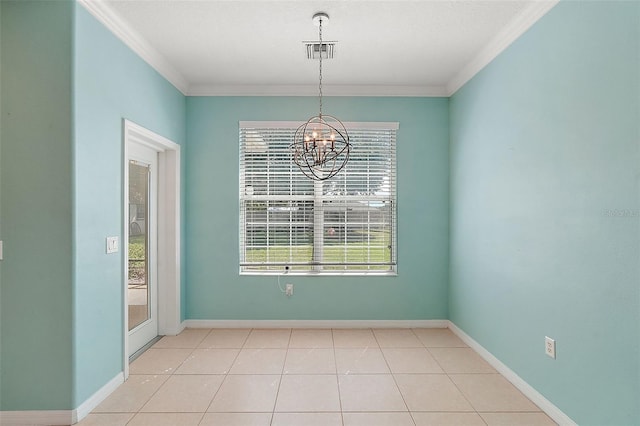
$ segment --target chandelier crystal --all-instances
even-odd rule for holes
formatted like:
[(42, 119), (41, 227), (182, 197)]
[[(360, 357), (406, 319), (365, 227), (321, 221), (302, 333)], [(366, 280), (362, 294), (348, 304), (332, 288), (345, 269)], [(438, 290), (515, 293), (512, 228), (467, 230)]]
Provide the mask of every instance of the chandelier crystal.
[(311, 179), (320, 181), (332, 178), (344, 168), (348, 161), (351, 148), (348, 133), (343, 123), (334, 116), (323, 114), (322, 109), (322, 63), (323, 57), (322, 50), (323, 46), (322, 31), (323, 22), (329, 19), (328, 15), (322, 11), (313, 15), (313, 21), (318, 23), (319, 29), (320, 52), (319, 59), (319, 114), (310, 118), (296, 130), (293, 143), (291, 145), (293, 160), (304, 175)]

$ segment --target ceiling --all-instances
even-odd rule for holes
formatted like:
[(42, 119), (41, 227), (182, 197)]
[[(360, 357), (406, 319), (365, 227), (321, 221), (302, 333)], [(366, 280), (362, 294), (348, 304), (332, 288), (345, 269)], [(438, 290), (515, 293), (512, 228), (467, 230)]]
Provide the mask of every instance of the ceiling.
[(330, 21), (323, 26), (323, 40), (337, 41), (334, 59), (323, 61), (323, 92), (328, 95), (426, 96), (449, 96), (555, 5), (558, 1), (502, 0), (397, 0), (393, 1), (359, 0), (322, 1), (312, 0), (200, 0), (196, 1), (178, 0), (77, 0), (180, 90), (188, 95), (317, 95), (318, 61), (307, 59), (304, 41), (318, 41), (318, 27), (311, 22), (313, 14), (322, 10), (330, 15)]

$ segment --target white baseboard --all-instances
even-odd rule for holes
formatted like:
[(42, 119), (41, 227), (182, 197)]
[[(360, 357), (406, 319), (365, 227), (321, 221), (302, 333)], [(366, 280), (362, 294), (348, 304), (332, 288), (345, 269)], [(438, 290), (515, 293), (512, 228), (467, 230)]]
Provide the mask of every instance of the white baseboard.
[(318, 329), (337, 328), (448, 328), (449, 320), (186, 320), (184, 323), (187, 328), (314, 328)]
[[(180, 324), (180, 328), (449, 328), (464, 342), (475, 351), (551, 418), (561, 426), (578, 426), (574, 421), (487, 350), (452, 322), (447, 320), (187, 320)], [(122, 371), (74, 410), (10, 411), (0, 411), (0, 424), (4, 426), (43, 425), (54, 426), (74, 424), (84, 418), (120, 385), (124, 382), (124, 375)]]
[(535, 404), (550, 417), (561, 426), (577, 426), (577, 424), (568, 416), (508, 367), (482, 346), (453, 323), (449, 320), (449, 328), (463, 341), (470, 347), (475, 350), (478, 354), (501, 374)]
[(0, 425), (7, 426), (54, 426), (71, 425), (81, 420), (85, 417), (118, 387), (124, 380), (124, 376), (121, 371), (117, 375), (74, 410), (42, 410), (20, 411), (0, 411)]
[(186, 327), (186, 322), (184, 321), (179, 323), (175, 326), (171, 328), (164, 330), (165, 331), (160, 334), (165, 336), (167, 335), (170, 336), (174, 336), (180, 334)]
[(74, 423), (75, 410), (35, 410), (31, 411), (0, 411), (0, 424), (4, 426), (37, 426), (52, 426), (69, 425)]
[(124, 373), (120, 372), (99, 390), (81, 404), (75, 411), (75, 416), (74, 421), (77, 422), (81, 420), (85, 417), (124, 382)]

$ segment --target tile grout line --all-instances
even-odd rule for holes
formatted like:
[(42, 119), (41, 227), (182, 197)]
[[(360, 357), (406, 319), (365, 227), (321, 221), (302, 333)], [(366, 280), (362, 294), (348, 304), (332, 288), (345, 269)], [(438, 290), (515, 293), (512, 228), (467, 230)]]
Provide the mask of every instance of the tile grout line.
[(278, 386), (275, 397), (273, 407), (271, 414), (271, 418), (269, 424), (271, 426), (273, 423), (275, 416), (275, 411), (278, 401), (279, 394), (284, 374), (285, 365), (288, 357), (288, 353), (292, 335), (293, 329), (289, 329), (289, 337), (287, 343), (285, 352), (285, 356), (281, 370), (280, 375), (280, 380), (279, 378)]
[[(223, 379), (204, 412), (202, 417), (199, 423), (199, 425), (203, 423), (204, 418), (209, 411), (216, 397), (222, 388), (227, 379), (234, 364), (238, 358), (247, 339), (251, 331), (250, 331), (240, 345), (237, 353), (233, 360), (229, 366), (225, 374)], [(212, 328), (207, 337), (214, 332)], [(205, 348), (208, 349), (218, 349), (216, 348)]]
[(337, 363), (336, 349), (334, 335), (334, 329), (330, 329), (333, 355), (334, 359), (334, 366), (336, 374), (336, 381), (338, 392), (338, 399), (340, 410), (340, 421), (342, 426), (344, 426), (344, 413), (342, 403), (342, 399), (341, 395), (339, 375)]
[[(192, 374), (178, 374), (177, 371), (190, 361), (197, 350), (218, 349), (222, 348), (212, 348), (200, 347), (205, 340), (212, 334), (215, 329), (209, 329), (208, 333), (204, 334), (202, 338), (197, 341), (194, 346), (190, 347), (183, 343), (178, 343), (176, 347), (163, 347), (157, 348), (151, 347), (156, 354), (160, 354), (168, 349), (175, 350), (184, 350), (188, 352), (185, 358), (174, 367), (162, 371), (166, 374), (159, 373), (143, 374), (130, 374), (131, 378), (146, 375), (158, 378), (166, 377), (163, 383), (145, 399), (135, 411), (92, 412), (92, 414), (100, 415), (123, 414), (131, 415), (131, 418), (120, 424), (134, 424), (135, 419), (150, 414), (169, 414), (164, 412), (143, 412), (144, 407), (161, 391), (174, 376), (180, 377), (187, 376), (193, 376), (206, 377), (211, 375), (220, 376), (224, 376), (207, 407), (203, 412), (172, 411), (171, 414), (190, 414), (194, 415), (193, 419), (197, 420), (195, 414), (199, 415), (198, 425), (203, 425), (204, 421), (209, 409), (222, 388), (227, 379), (231, 375), (231, 370), (243, 349), (248, 349), (243, 346), (245, 346), (251, 334), (256, 329), (249, 329), (249, 331), (245, 336), (239, 348), (231, 348), (237, 351), (224, 374), (190, 373)], [(443, 348), (450, 349), (458, 346), (436, 346), (430, 347), (423, 341), (415, 330), (407, 327), (418, 340), (422, 346), (433, 359), (457, 390), (467, 402), (474, 411), (454, 411), (457, 413), (474, 413), (484, 425), (489, 423), (481, 414), (501, 413), (510, 414), (541, 413), (547, 415), (535, 404), (537, 411), (525, 410), (492, 410), (478, 411), (452, 377), (457, 375), (468, 376), (494, 376), (505, 377), (499, 372), (472, 372), (468, 373), (462, 372), (456, 372), (458, 368), (451, 368), (452, 372), (447, 372), (443, 367), (441, 363), (433, 354), (432, 349)], [(389, 360), (385, 354), (383, 348), (380, 343), (380, 338), (386, 337), (384, 335), (378, 336), (372, 328), (360, 330), (369, 330), (373, 335), (375, 341), (389, 371), (388, 373), (358, 373), (361, 375), (386, 375), (390, 374), (414, 425), (414, 426), (419, 422), (414, 417), (414, 413), (409, 408), (404, 395), (401, 390), (396, 379), (396, 375), (391, 368)], [(295, 328), (289, 328), (284, 359), (281, 370), (273, 408), (271, 412), (271, 417), (268, 424), (273, 426), (275, 419), (276, 409), (282, 382), (284, 378), (286, 369), (286, 364), (289, 357), (289, 352), (291, 348), (293, 335)], [(338, 388), (338, 399), (340, 410), (340, 423), (344, 426), (345, 422), (341, 396), (340, 381), (336, 350), (335, 329), (329, 329), (331, 336), (332, 349), (334, 360), (335, 375)], [(330, 413), (329, 411), (287, 411), (287, 413), (309, 414)], [(392, 349), (415, 348), (412, 346), (404, 346), (404, 342), (396, 346), (392, 345), (385, 349)], [(310, 373), (303, 371), (297, 375), (325, 375), (322, 373)], [(361, 411), (356, 413), (382, 413), (375, 411)], [(405, 374), (415, 375), (430, 374), (417, 372)], [(234, 412), (235, 413), (250, 413), (244, 411)], [(418, 409), (415, 413), (422, 413)], [(313, 350), (318, 348), (314, 347), (309, 349)], [(531, 400), (524, 395), (525, 399)], [(426, 338), (428, 342), (431, 340)], [(476, 352), (471, 348), (474, 353)]]
[[(143, 406), (141, 409), (146, 405), (161, 388), (170, 380), (171, 376), (175, 375), (178, 370), (189, 358), (195, 351), (202, 342), (212, 331), (210, 328), (209, 331), (201, 340), (196, 343), (194, 347), (184, 360), (180, 363), (170, 375), (170, 376), (156, 391)], [(199, 425), (202, 421), (206, 412), (206, 409), (202, 414), (202, 415), (198, 423)], [(141, 412), (139, 411), (131, 420), (132, 420)], [(183, 348), (186, 349), (192, 349), (190, 348)], [(175, 349), (181, 349), (180, 347)]]
[[(413, 334), (430, 356), (432, 356), (432, 355), (426, 346), (426, 345), (419, 337), (415, 332), (413, 328), (410, 328), (411, 333)], [(415, 425), (417, 424), (414, 416), (414, 412), (409, 409), (409, 413), (414, 424)], [(401, 394), (402, 396), (402, 392), (396, 382)], [(392, 371), (393, 376), (395, 381), (395, 375)], [(438, 363), (438, 366), (442, 369), (440, 365)], [(408, 405), (407, 403), (407, 408), (409, 408)], [(433, 359), (435, 360), (437, 364), (437, 360)], [(384, 357), (384, 353), (383, 351), (383, 355)], [(403, 394), (403, 398), (404, 400), (404, 396)], [(406, 405), (406, 400), (405, 403)]]
[[(196, 349), (192, 349), (189, 353), (184, 360), (180, 362), (176, 368), (172, 370), (170, 374), (165, 374), (169, 377), (156, 389), (135, 413), (131, 420), (126, 424), (128, 424), (135, 419), (135, 417), (142, 413), (141, 409), (142, 410), (151, 400), (167, 383), (175, 373), (184, 363), (194, 351)], [(190, 349), (192, 348), (158, 348), (155, 350), (172, 349)], [(152, 374), (157, 376), (163, 374)], [(148, 349), (150, 350), (154, 348), (153, 347)]]
[[(487, 424), (484, 419), (477, 410), (475, 406), (471, 402), (458, 386), (452, 379), (450, 375), (434, 355), (430, 348), (431, 347), (427, 347), (426, 343), (422, 342), (430, 355), (442, 370), (449, 380), (454, 386), (473, 410), (473, 411), (481, 420), (485, 425)], [(444, 347), (448, 349), (450, 347)]]
[[(141, 411), (149, 402), (160, 390), (170, 379), (175, 373), (193, 353), (195, 350), (195, 348), (155, 348), (155, 349), (159, 350), (166, 349), (191, 349), (191, 351), (179, 365), (168, 374), (169, 377), (156, 389), (142, 405), (134, 414), (131, 419), (127, 421), (126, 425), (130, 424), (141, 412)], [(166, 336), (165, 336), (157, 342), (151, 347), (148, 350), (154, 349), (155, 345), (161, 342)], [(136, 360), (140, 359), (144, 354), (143, 352)], [(161, 374), (151, 374), (156, 376), (163, 375)], [(210, 334), (211, 330), (206, 334)], [(136, 374), (130, 374), (131, 376)], [(202, 419), (198, 422), (200, 423)], [(204, 340), (204, 338), (200, 341)]]
[(416, 425), (415, 420), (412, 415), (405, 398), (397, 382), (395, 375), (392, 370), (386, 357), (385, 356), (377, 336), (374, 330), (372, 331), (374, 338), (378, 344), (380, 352), (386, 364), (392, 379), (401, 397), (406, 408), (410, 418), (414, 426)]
[[(198, 347), (204, 340), (212, 331), (212, 329), (209, 329), (205, 336), (202, 337), (194, 346), (189, 354), (175, 369), (172, 373), (171, 376), (176, 375), (176, 373), (180, 367), (185, 364), (193, 354), (198, 348)], [(206, 413), (206, 408), (204, 412), (203, 412), (199, 422), (197, 423), (199, 424), (201, 423)], [(158, 390), (159, 391), (160, 389), (170, 378), (169, 377)], [(151, 398), (146, 402), (148, 403), (151, 399)], [(190, 348), (184, 348), (187, 349), (192, 349)]]

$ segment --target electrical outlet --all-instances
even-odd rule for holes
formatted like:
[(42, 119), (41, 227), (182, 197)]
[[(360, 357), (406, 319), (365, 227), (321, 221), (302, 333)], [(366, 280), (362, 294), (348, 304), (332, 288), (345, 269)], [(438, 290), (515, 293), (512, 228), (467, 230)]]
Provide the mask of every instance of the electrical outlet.
[(293, 295), (294, 289), (293, 284), (287, 283), (285, 286), (285, 292), (286, 296), (290, 297)]
[(554, 359), (556, 358), (556, 347), (555, 340), (547, 336), (545, 336), (545, 354)]

